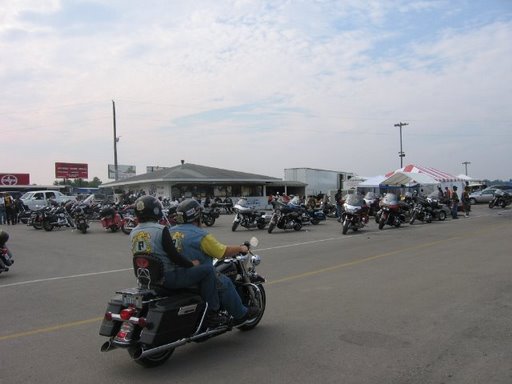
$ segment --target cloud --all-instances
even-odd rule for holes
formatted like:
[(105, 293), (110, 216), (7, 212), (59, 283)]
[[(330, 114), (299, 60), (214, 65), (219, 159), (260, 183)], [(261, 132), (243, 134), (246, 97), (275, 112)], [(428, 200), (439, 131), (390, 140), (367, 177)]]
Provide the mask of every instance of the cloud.
[[(106, 3), (85, 1), (9, 2), (0, 26), (0, 48), (4, 54), (0, 66), (0, 124), (11, 139), (19, 143), (18, 151), (9, 149), (5, 156), (16, 159), (11, 171), (31, 172), (37, 182), (52, 182), (53, 161), (88, 162), (91, 174), (106, 181), (106, 165), (112, 162), (112, 100), (116, 101), (120, 164), (135, 164), (140, 171), (147, 165), (173, 165), (183, 158), (190, 162), (249, 171), (281, 177), (283, 168), (303, 166), (351, 171), (367, 175), (385, 173), (398, 165), (398, 131), (393, 125), (399, 121), (409, 121), (404, 133), (406, 159), (456, 173), (462, 161), (472, 161), (471, 169), (481, 177), (511, 177), (495, 165), (512, 159), (505, 148), (491, 156), (474, 150), (510, 142), (510, 82), (512, 23), (511, 8), (506, 2), (492, 1), (483, 5), (461, 1), (387, 1), (383, 2), (337, 1), (292, 2), (288, 1), (152, 1), (149, 7), (136, 2), (119, 0)], [(37, 158), (25, 154), (44, 153)]]

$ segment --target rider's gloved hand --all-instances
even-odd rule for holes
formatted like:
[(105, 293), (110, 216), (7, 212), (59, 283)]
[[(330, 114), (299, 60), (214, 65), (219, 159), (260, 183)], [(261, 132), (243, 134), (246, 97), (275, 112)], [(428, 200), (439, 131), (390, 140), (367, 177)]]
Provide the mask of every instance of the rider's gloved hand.
[(249, 249), (248, 244), (247, 246), (244, 242), (244, 244), (240, 246), (240, 254), (245, 255), (248, 253)]

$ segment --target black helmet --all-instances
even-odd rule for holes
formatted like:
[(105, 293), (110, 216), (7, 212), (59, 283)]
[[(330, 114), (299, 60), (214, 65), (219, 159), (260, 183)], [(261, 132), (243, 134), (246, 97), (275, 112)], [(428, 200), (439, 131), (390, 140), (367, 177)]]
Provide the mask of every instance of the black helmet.
[(0, 245), (4, 245), (8, 240), (9, 238), (9, 234), (6, 232), (2, 230), (0, 230)]
[(139, 197), (135, 202), (135, 214), (140, 222), (149, 221), (158, 221), (162, 216), (162, 206), (159, 200), (152, 196), (146, 196)]
[(191, 223), (197, 220), (200, 216), (202, 208), (198, 201), (192, 198), (188, 198), (183, 201), (178, 205), (177, 210), (177, 215), (178, 215), (177, 219), (179, 223)]

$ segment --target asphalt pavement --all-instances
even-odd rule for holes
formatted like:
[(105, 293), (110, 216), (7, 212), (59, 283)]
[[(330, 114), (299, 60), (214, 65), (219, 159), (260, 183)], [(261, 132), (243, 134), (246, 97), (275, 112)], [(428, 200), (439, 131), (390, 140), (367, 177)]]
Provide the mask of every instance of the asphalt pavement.
[(132, 362), (125, 351), (99, 352), (104, 338), (98, 335), (99, 326), (108, 300), (115, 290), (135, 285), (127, 234), (106, 232), (95, 222), (86, 235), (67, 229), (47, 232), (22, 225), (0, 227), (12, 235), (8, 244), (15, 256), (15, 263), (9, 272), (0, 274), (0, 383), (209, 383), (355, 383), (359, 384), (454, 383), (466, 384), (477, 383), (510, 384), (512, 380), (512, 209), (490, 209), (485, 205), (474, 206), (470, 217), (440, 222), (407, 224), (400, 228), (386, 227), (379, 231), (374, 221), (361, 231), (341, 235), (341, 225), (334, 219), (298, 231), (277, 229), (271, 234), (261, 230), (231, 229), (232, 216), (222, 215), (210, 230), (221, 242), (239, 244), (253, 236), (259, 239), (258, 253), (263, 259), (258, 271), (266, 277), (267, 308), (260, 326), (249, 332), (233, 331), (203, 343), (193, 343), (177, 349), (167, 363), (155, 369), (145, 369)]

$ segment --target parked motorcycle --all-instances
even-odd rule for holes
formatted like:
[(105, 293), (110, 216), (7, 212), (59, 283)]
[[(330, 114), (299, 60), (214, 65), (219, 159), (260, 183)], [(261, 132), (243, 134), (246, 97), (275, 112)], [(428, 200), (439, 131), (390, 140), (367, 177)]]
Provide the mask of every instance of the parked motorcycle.
[(121, 231), (126, 234), (128, 235), (131, 233), (132, 229), (136, 227), (138, 223), (138, 221), (135, 215), (134, 210), (134, 205), (130, 205), (123, 208), (122, 213)]
[(488, 205), (491, 209), (497, 206), (504, 208), (512, 203), (512, 195), (508, 192), (504, 191), (500, 189), (496, 189), (493, 199), (490, 201)]
[(215, 208), (203, 208), (201, 211), (201, 222), (205, 224), (207, 226), (213, 226), (216, 220), (220, 215), (220, 211), (219, 208), (213, 207)]
[(427, 201), (427, 199), (421, 196), (417, 196), (413, 199), (415, 199), (410, 219), (409, 220), (409, 224), (413, 224), (417, 219), (424, 222), (428, 223), (432, 223), (433, 214), (432, 209), (430, 205)]
[(55, 228), (60, 228), (64, 227), (75, 228), (75, 224), (73, 219), (68, 211), (64, 205), (55, 205), (49, 210), (43, 210), (42, 226), (45, 231), (51, 231)]
[(405, 221), (405, 217), (404, 213), (403, 213), (396, 194), (392, 193), (386, 193), (380, 202), (380, 209), (376, 216), (376, 220), (378, 220), (378, 226), (381, 231), (386, 224), (389, 225), (394, 226), (398, 228)]
[(267, 225), (267, 221), (265, 212), (258, 211), (252, 207), (249, 207), (247, 200), (242, 198), (234, 205), (235, 216), (233, 221), (232, 228), (233, 233), (237, 229), (239, 225), (247, 229), (256, 228), (260, 229), (264, 229)]
[[(161, 260), (151, 255), (136, 255), (132, 260), (139, 287), (120, 290), (109, 302), (99, 334), (110, 339), (101, 346), (101, 351), (106, 352), (117, 348), (126, 350), (136, 363), (146, 367), (153, 367), (161, 365), (170, 358), (176, 348), (191, 342), (202, 342), (233, 329), (233, 323), (209, 329), (204, 323), (208, 306), (194, 288), (170, 292), (157, 284), (163, 277), (163, 265)], [(266, 280), (256, 272), (256, 266), (260, 264), (261, 258), (250, 251), (245, 255), (240, 255), (218, 261), (213, 265), (219, 273), (223, 273), (233, 281), (244, 305), (259, 308), (258, 316), (234, 327), (246, 332), (256, 327), (262, 319), (266, 305), (266, 296), (263, 284)], [(257, 246), (257, 241), (254, 237), (246, 246), (253, 247)]]
[(372, 192), (367, 192), (364, 197), (364, 200), (369, 210), (368, 214), (370, 215), (368, 216), (375, 216), (375, 215), (379, 210), (380, 209), (379, 204), (379, 198), (376, 193)]
[(116, 205), (107, 205), (101, 209), (100, 214), (100, 220), (102, 224), (103, 228), (104, 228), (113, 232), (117, 232), (121, 228), (122, 224), (122, 218), (117, 209)]
[(30, 211), (30, 215), (28, 219), (27, 224), (28, 226), (32, 226), (35, 229), (39, 229), (37, 230), (43, 229), (43, 219), (45, 212), (46, 211), (50, 211), (52, 208), (48, 206), (45, 206), (38, 209)]
[(364, 199), (360, 195), (356, 194), (348, 194), (344, 199), (343, 210), (341, 214), (342, 233), (345, 235), (348, 231), (350, 229), (357, 231), (362, 228), (368, 223), (369, 219), (368, 215), (369, 209)]
[(293, 207), (288, 204), (283, 202), (279, 200), (273, 201), (274, 208), (273, 213), (270, 220), (268, 230), (267, 228), (268, 233), (272, 233), (272, 232), (276, 227), (284, 230), (289, 229), (293, 229), (297, 231), (301, 230), (303, 224), (302, 219), (303, 209), (300, 207)]
[(78, 203), (80, 204), (75, 204), (72, 208), (72, 212), (73, 218), (75, 222), (76, 227), (81, 233), (86, 234), (89, 227), (89, 221), (87, 212), (89, 211), (89, 206), (83, 203)]

